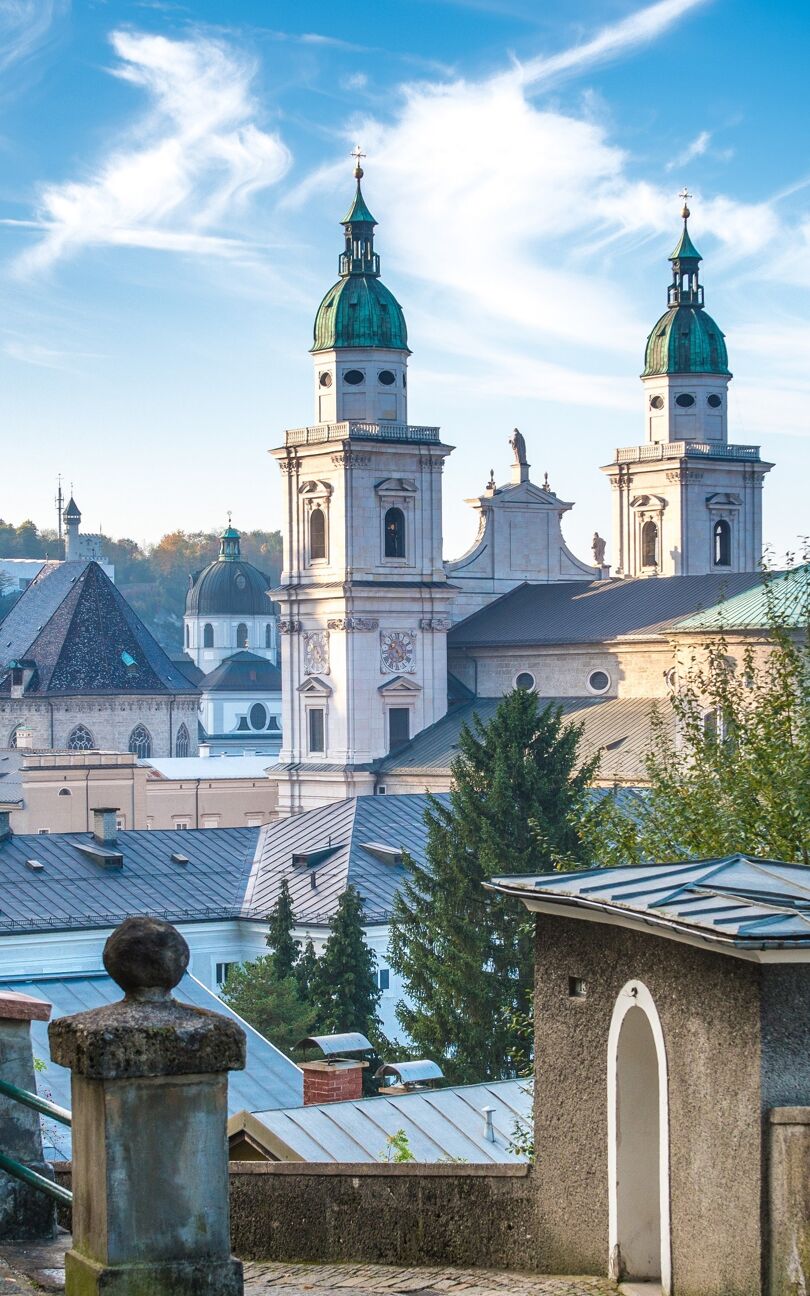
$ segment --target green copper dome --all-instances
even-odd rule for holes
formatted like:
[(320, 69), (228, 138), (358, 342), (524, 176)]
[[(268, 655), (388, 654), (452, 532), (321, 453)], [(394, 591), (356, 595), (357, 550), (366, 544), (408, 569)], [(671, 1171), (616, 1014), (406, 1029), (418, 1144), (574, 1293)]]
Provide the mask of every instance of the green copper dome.
[(724, 335), (715, 322), (705, 311), (703, 288), (699, 281), (699, 265), (702, 259), (689, 234), (687, 222), (690, 212), (685, 205), (682, 213), (684, 225), (680, 240), (669, 258), (673, 267), (673, 278), (668, 290), (668, 309), (657, 322), (647, 339), (643, 377), (673, 374), (710, 374), (729, 375), (728, 358)]
[(358, 164), (355, 171), (357, 187), (353, 202), (342, 222), (345, 234), (345, 249), (339, 259), (340, 279), (325, 295), (317, 311), (314, 328), (313, 352), (338, 348), (368, 347), (407, 350), (407, 330), (402, 308), (380, 279), (380, 260), (374, 249), (374, 229), (376, 222), (363, 197), (360, 183), (363, 172)]

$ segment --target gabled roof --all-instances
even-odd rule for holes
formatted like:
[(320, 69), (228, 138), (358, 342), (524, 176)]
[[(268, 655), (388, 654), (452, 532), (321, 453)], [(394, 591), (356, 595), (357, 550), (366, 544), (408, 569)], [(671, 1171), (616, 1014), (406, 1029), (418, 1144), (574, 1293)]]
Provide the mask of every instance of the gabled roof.
[(633, 578), (521, 585), (453, 627), (448, 636), (448, 649), (562, 643), (601, 642), (627, 636), (639, 637), (662, 634), (676, 621), (762, 584), (761, 572), (729, 573), (648, 578)]
[(723, 858), (619, 868), (603, 868), (571, 873), (542, 874), (532, 877), (505, 877), (493, 879), (490, 886), (504, 895), (514, 895), (532, 908), (544, 905), (603, 923), (623, 919), (630, 925), (656, 928), (661, 936), (692, 937), (727, 952), (785, 949), (810, 951), (810, 867), (736, 854)]
[[(297, 1066), (194, 977), (187, 972), (173, 993), (180, 1002), (219, 1013), (239, 1021), (247, 1035), (247, 1057), (245, 1070), (230, 1072), (228, 1082), (228, 1109), (231, 1114), (248, 1106), (295, 1107), (303, 1102), (302, 1074)], [(104, 971), (48, 976), (0, 979), (0, 990), (20, 991), (53, 1004), (52, 1019), (103, 1006), (122, 998), (122, 992)], [(34, 1054), (45, 1063), (45, 1069), (36, 1074), (37, 1088), (41, 1095), (66, 1108), (71, 1108), (71, 1071), (51, 1061), (46, 1022), (31, 1022)], [(70, 1159), (71, 1142), (70, 1129), (45, 1120), (44, 1133), (51, 1146), (45, 1151), (48, 1159)]]
[[(0, 892), (3, 898), (0, 916), (0, 933), (115, 926), (127, 916), (146, 912), (175, 922), (238, 918), (242, 913), (244, 893), (260, 835), (260, 828), (225, 828), (213, 830), (135, 830), (119, 832), (114, 849), (122, 858), (121, 868), (107, 869), (92, 859), (86, 849), (96, 845), (93, 833), (14, 834), (0, 841)], [(38, 861), (43, 867), (34, 871), (27, 862)]]
[(1, 678), (11, 660), (26, 658), (35, 662), (35, 671), (25, 696), (111, 694), (195, 694), (199, 693), (173, 663), (96, 562), (46, 563), (0, 626), (0, 693), (10, 693), (10, 677)]
[[(649, 747), (651, 715), (657, 700), (646, 698), (613, 699), (596, 697), (581, 698), (539, 698), (538, 703), (541, 708), (549, 704), (560, 706), (565, 720), (583, 725), (582, 753), (587, 760), (598, 748), (603, 750), (599, 778), (623, 782), (644, 780), (643, 759)], [(474, 698), (456, 706), (437, 722), (423, 730), (398, 751), (379, 760), (374, 767), (378, 775), (426, 775), (449, 774), (450, 765), (457, 752), (460, 732), (463, 724), (471, 725), (476, 715), (485, 723), (491, 720), (503, 698)]]
[[(260, 848), (245, 897), (245, 909), (265, 916), (276, 902), (282, 878), (287, 879), (297, 924), (325, 925), (335, 912), (341, 894), (352, 884), (363, 898), (367, 922), (386, 922), (395, 896), (406, 877), (405, 867), (395, 857), (405, 848), (418, 863), (423, 863), (427, 830), (423, 819), (428, 797), (421, 794), (397, 796), (363, 796), (340, 801), (264, 826)], [(383, 845), (393, 851), (390, 863), (381, 858)]]
[(243, 650), (235, 653), (225, 659), (212, 671), (203, 678), (199, 686), (204, 693), (213, 692), (253, 692), (265, 694), (269, 692), (281, 692), (281, 672), (270, 660), (252, 652)]
[[(476, 1164), (521, 1163), (528, 1158), (511, 1147), (518, 1129), (530, 1129), (532, 1117), (532, 1083), (527, 1078), (418, 1091), (405, 1094), (298, 1107), (293, 1110), (247, 1111), (231, 1118), (228, 1128), (231, 1137), (242, 1128), (277, 1160), (356, 1163), (385, 1161), (389, 1150), (387, 1138), (403, 1129), (416, 1162), (432, 1163), (456, 1159)], [(485, 1108), (491, 1109), (494, 1141), (487, 1139)]]

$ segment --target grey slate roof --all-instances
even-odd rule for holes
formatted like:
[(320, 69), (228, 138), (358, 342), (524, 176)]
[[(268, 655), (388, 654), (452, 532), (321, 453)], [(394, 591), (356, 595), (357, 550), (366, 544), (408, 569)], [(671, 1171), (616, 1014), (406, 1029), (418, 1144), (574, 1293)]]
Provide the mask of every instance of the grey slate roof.
[(645, 866), (594, 869), (575, 873), (496, 878), (490, 884), (503, 894), (512, 894), (526, 901), (546, 901), (560, 906), (560, 913), (571, 907), (599, 914), (637, 919), (646, 926), (657, 926), (665, 936), (668, 931), (699, 936), (715, 946), (741, 949), (810, 948), (810, 867), (737, 854), (722, 858)]
[(660, 633), (679, 619), (715, 605), (725, 597), (732, 597), (761, 584), (761, 573), (726, 573), (701, 575), (532, 584), (523, 584), (453, 627), (448, 636), (448, 649), (562, 643), (595, 643), (626, 636), (643, 636)]
[(178, 670), (96, 562), (46, 564), (0, 625), (0, 693), (10, 693), (10, 677), (6, 672), (10, 661), (25, 659), (35, 663), (36, 669), (25, 696), (109, 694), (199, 694), (186, 677)]
[(254, 653), (242, 650), (228, 657), (201, 680), (200, 687), (203, 692), (237, 692), (244, 693), (255, 692), (264, 694), (270, 692), (281, 692), (281, 672), (271, 661)]
[[(582, 752), (586, 758), (599, 749), (603, 751), (599, 777), (623, 782), (644, 780), (643, 758), (649, 746), (650, 724), (654, 700), (645, 698), (614, 699), (594, 698), (539, 698), (541, 707), (550, 703), (561, 706), (565, 720), (583, 724)], [(434, 776), (448, 773), (455, 754), (462, 724), (471, 725), (475, 714), (485, 723), (491, 719), (503, 698), (476, 698), (457, 706), (441, 719), (418, 734), (403, 748), (376, 763), (375, 768), (379, 776), (392, 775)]]
[[(93, 833), (14, 835), (0, 842), (0, 933), (113, 926), (131, 914), (150, 913), (177, 922), (241, 916), (243, 899), (261, 829), (255, 828), (193, 829), (185, 832), (135, 830), (119, 833), (115, 849), (123, 855), (123, 867), (116, 869), (96, 863), (80, 848), (94, 845)], [(179, 853), (188, 858), (187, 864), (175, 862), (171, 855)], [(32, 872), (27, 860), (36, 860), (44, 866)]]
[[(418, 1162), (434, 1162), (456, 1158), (477, 1164), (520, 1163), (528, 1158), (510, 1149), (517, 1125), (526, 1128), (531, 1123), (532, 1091), (531, 1080), (508, 1080), (357, 1100), (305, 1106), (290, 1110), (254, 1111), (254, 1118), (288, 1150), (280, 1159), (326, 1162), (380, 1162), (388, 1153), (387, 1136), (404, 1129), (411, 1150)], [(493, 1108), (494, 1143), (485, 1138), (484, 1106)]]
[[(264, 826), (260, 847), (245, 897), (245, 908), (255, 914), (267, 914), (276, 901), (282, 878), (287, 878), (296, 919), (299, 924), (321, 925), (329, 921), (346, 886), (354, 885), (364, 900), (366, 919), (370, 922), (385, 922), (406, 873), (402, 864), (395, 861), (395, 854), (405, 848), (419, 863), (423, 862), (427, 830), (423, 819), (428, 799), (423, 794), (396, 796), (362, 796), (337, 802)], [(311, 855), (313, 860), (293, 865), (293, 855)]]
[(0, 804), (6, 803), (21, 804), (23, 800), (21, 761), (20, 753), (15, 750), (0, 751)]
[[(265, 1106), (295, 1107), (303, 1102), (303, 1077), (298, 1067), (188, 972), (173, 993), (181, 1002), (214, 1011), (239, 1020), (247, 1034), (247, 1061), (245, 1070), (229, 1073), (228, 1106), (230, 1115), (247, 1107)], [(99, 1007), (122, 998), (122, 992), (104, 971), (57, 976), (0, 979), (0, 989), (18, 991), (50, 1002), (53, 1006), (52, 1019)], [(46, 1070), (36, 1075), (38, 1092), (63, 1107), (71, 1108), (70, 1072), (50, 1059), (46, 1022), (31, 1022), (34, 1055), (46, 1063)], [(44, 1119), (43, 1124), (49, 1148), (48, 1159), (70, 1159), (70, 1129)]]

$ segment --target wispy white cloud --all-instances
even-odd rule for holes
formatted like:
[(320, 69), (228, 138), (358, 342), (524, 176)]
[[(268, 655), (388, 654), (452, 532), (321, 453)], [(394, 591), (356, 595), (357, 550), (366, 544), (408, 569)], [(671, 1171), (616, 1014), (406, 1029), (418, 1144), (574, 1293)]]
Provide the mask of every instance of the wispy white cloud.
[(711, 139), (711, 132), (704, 130), (699, 133), (684, 149), (679, 155), (668, 162), (665, 169), (669, 171), (685, 165), (694, 159), (703, 155), (707, 152)]
[(232, 255), (242, 244), (221, 226), (225, 219), (235, 217), (256, 191), (277, 181), (289, 166), (289, 153), (278, 135), (261, 130), (254, 119), (258, 112), (251, 91), (254, 63), (222, 44), (199, 36), (180, 41), (142, 33), (118, 31), (110, 38), (118, 60), (110, 72), (145, 92), (149, 107), (125, 135), (125, 143), (106, 155), (92, 169), (90, 178), (45, 186), (40, 195), (35, 223), (43, 237), (17, 261), (19, 271), (28, 272), (49, 267), (62, 258), (90, 246), (121, 245), (195, 254)]
[(26, 60), (40, 47), (51, 31), (54, 21), (67, 8), (67, 0), (0, 0), (0, 71), (5, 71), (13, 64)]

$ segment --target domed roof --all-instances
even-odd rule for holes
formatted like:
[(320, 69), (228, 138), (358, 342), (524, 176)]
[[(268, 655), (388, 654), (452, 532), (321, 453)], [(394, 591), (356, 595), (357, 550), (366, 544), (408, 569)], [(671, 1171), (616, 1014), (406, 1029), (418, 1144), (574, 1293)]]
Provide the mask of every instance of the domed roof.
[(683, 373), (696, 373), (729, 375), (728, 356), (724, 335), (715, 322), (702, 307), (680, 305), (669, 309), (657, 322), (647, 340), (643, 376)]
[(378, 277), (352, 275), (338, 281), (325, 295), (318, 309), (315, 321), (313, 351), (327, 350), (340, 347), (378, 347), (407, 350), (407, 329), (402, 308), (390, 291)]
[(195, 576), (187, 593), (185, 608), (186, 615), (207, 616), (236, 615), (260, 616), (272, 614), (272, 605), (268, 595), (270, 580), (251, 564), (241, 559), (238, 533), (231, 525), (222, 533), (219, 557)]
[(376, 222), (366, 203), (361, 190), (363, 171), (358, 162), (354, 172), (357, 184), (353, 202), (342, 222), (345, 236), (345, 249), (339, 259), (340, 279), (325, 295), (317, 311), (314, 327), (313, 352), (337, 348), (374, 347), (407, 350), (407, 331), (403, 311), (396, 299), (380, 280), (380, 259), (374, 248), (374, 230)]

